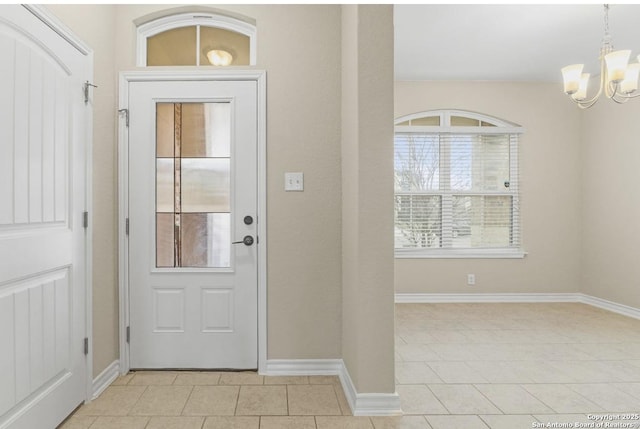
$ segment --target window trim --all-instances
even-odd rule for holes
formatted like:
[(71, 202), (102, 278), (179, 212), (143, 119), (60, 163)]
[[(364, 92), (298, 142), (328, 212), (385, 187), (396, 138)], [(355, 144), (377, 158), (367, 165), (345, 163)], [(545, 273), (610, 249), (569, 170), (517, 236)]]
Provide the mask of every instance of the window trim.
[[(136, 66), (141, 67), (147, 67), (147, 39), (160, 33), (177, 28), (193, 26), (218, 28), (239, 33), (249, 37), (249, 66), (255, 66), (257, 59), (257, 31), (256, 26), (252, 24), (233, 17), (207, 12), (192, 12), (188, 13), (180, 13), (166, 16), (138, 25), (136, 31)], [(200, 46), (199, 33), (198, 32), (197, 48), (199, 52)]]
[[(517, 124), (480, 113), (455, 109), (440, 109), (420, 112), (402, 116), (395, 119), (394, 135), (398, 133), (469, 134), (509, 134), (510, 146), (510, 176), (519, 179), (511, 183), (511, 191), (508, 195), (514, 195), (520, 200), (518, 145), (513, 144), (513, 139), (524, 133), (525, 129)], [(395, 259), (523, 259), (527, 254), (522, 247), (520, 214), (514, 218), (512, 227), (517, 230), (519, 235), (519, 247), (515, 248), (400, 248), (394, 247)], [(451, 126), (451, 120), (453, 116), (471, 119), (490, 124), (490, 126)], [(411, 120), (426, 118), (428, 117), (440, 117), (440, 125), (398, 125)], [(434, 194), (441, 195), (440, 191), (433, 191)], [(394, 190), (394, 196), (398, 194)]]
[(520, 259), (524, 258), (528, 253), (521, 248), (513, 249), (500, 248), (498, 249), (461, 249), (457, 248), (449, 249), (411, 249), (395, 248), (395, 259)]

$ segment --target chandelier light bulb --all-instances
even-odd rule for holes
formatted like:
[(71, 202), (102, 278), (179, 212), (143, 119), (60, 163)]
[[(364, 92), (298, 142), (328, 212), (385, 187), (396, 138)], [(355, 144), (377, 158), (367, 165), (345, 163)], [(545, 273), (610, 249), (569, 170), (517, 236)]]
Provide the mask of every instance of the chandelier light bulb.
[(585, 64), (574, 64), (562, 68), (563, 79), (564, 81), (564, 92), (570, 95), (576, 93), (579, 89), (582, 72)]
[(610, 82), (617, 83), (621, 82), (624, 78), (627, 66), (631, 51), (629, 50), (620, 50), (618, 51), (614, 51), (606, 55), (605, 58), (607, 69), (608, 78)]
[(640, 74), (640, 63), (633, 63), (628, 66), (625, 73), (624, 80), (620, 84), (620, 91), (624, 94), (630, 94), (634, 92), (638, 89), (638, 81)]
[(223, 50), (209, 50), (206, 55), (211, 65), (218, 66), (227, 66), (231, 64), (233, 60), (232, 54), (227, 51)]
[(587, 90), (590, 77), (590, 73), (583, 73), (581, 76), (578, 89), (573, 95), (572, 93), (572, 98), (577, 101), (581, 101), (585, 99), (586, 99), (587, 94)]

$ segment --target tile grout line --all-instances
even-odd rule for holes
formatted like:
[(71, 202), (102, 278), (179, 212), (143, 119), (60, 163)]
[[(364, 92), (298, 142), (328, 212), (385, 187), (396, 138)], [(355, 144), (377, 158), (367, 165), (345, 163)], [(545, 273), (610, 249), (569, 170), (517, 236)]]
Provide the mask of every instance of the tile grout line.
[(242, 387), (243, 386), (238, 386), (238, 392), (236, 396), (236, 398), (234, 410), (233, 416), (237, 416), (237, 410), (239, 401), (240, 391)]
[[(429, 384), (424, 384), (424, 385), (428, 390), (440, 404), (447, 412), (447, 415), (453, 415), (449, 409), (446, 406), (435, 393), (430, 387)], [(425, 416), (427, 415), (425, 414), (424, 414)]]
[[(493, 401), (479, 389), (477, 388), (475, 384), (470, 384), (476, 391), (490, 403), (498, 409), (502, 414), (503, 415), (507, 415), (507, 414), (498, 404)], [(481, 384), (493, 384), (491, 383), (478, 383)], [(497, 383), (495, 384), (499, 384), (501, 383)], [(480, 416), (480, 414), (477, 415)], [(488, 427), (488, 422), (487, 425)]]
[[(195, 385), (189, 387), (191, 387), (191, 389), (187, 398), (180, 411), (179, 416), (183, 416), (185, 414), (183, 414), (186, 407), (186, 406), (191, 398), (193, 393), (195, 389)], [(174, 381), (175, 383), (175, 380)]]
[(144, 388), (141, 393), (140, 395), (132, 405), (130, 409), (128, 411), (126, 415), (129, 416), (133, 416), (131, 413), (135, 407), (141, 399), (147, 390), (149, 386), (143, 386)]
[(289, 385), (285, 384), (285, 392), (286, 400), (287, 412), (287, 416), (290, 416), (289, 399)]

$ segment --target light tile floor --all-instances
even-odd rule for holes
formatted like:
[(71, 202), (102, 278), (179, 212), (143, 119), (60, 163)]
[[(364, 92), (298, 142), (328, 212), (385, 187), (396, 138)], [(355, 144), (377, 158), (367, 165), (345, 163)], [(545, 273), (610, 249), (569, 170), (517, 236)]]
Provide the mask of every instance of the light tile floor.
[[(405, 416), (415, 415), (427, 422), (416, 420), (414, 426), (391, 426), (395, 428), (470, 429), (525, 429), (539, 427), (579, 427), (576, 422), (591, 423), (590, 414), (615, 416), (626, 413), (640, 413), (640, 321), (586, 305), (572, 303), (506, 304), (400, 304), (396, 306), (396, 380)], [(621, 422), (627, 425), (614, 427), (640, 428), (640, 418)], [(573, 426), (547, 425), (547, 423), (572, 423)]]
[[(396, 382), (405, 415), (401, 417), (352, 417), (337, 377), (265, 377), (252, 373), (188, 372), (135, 372), (119, 378), (97, 400), (81, 407), (62, 425), (61, 429), (143, 428), (148, 429), (493, 429), (523, 429), (546, 427), (547, 423), (571, 423), (576, 428), (576, 422), (590, 423), (589, 414), (619, 415), (625, 413), (640, 413), (640, 321), (585, 305), (568, 304), (400, 304), (396, 306)], [(640, 428), (640, 420), (629, 420), (627, 428)]]

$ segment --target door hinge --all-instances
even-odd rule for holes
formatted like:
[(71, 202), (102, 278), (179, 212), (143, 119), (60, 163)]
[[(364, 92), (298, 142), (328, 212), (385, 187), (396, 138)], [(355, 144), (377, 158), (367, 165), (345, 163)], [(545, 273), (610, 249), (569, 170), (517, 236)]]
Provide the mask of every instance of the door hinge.
[(125, 221), (125, 233), (128, 237), (129, 233), (129, 218), (126, 218)]
[(86, 337), (85, 336), (83, 345), (84, 349), (84, 354), (87, 355), (88, 355), (89, 351), (89, 339)]
[(88, 221), (89, 223), (88, 215), (88, 211), (84, 211), (83, 214), (83, 226), (85, 229), (88, 228)]
[(129, 110), (125, 108), (117, 110), (119, 115), (120, 113), (120, 115), (124, 114), (125, 118), (125, 123), (126, 127), (129, 127)]
[(126, 342), (129, 343), (130, 343), (130, 326), (127, 326), (126, 329)]

